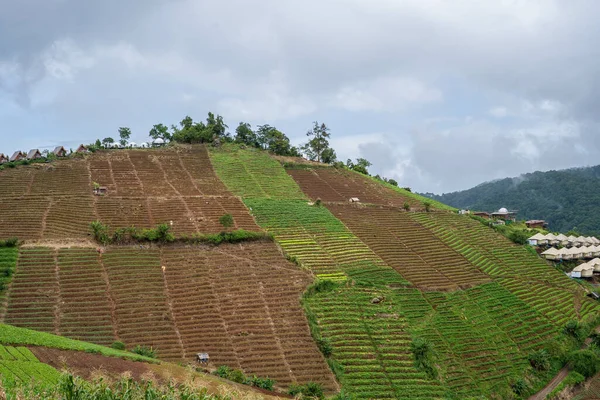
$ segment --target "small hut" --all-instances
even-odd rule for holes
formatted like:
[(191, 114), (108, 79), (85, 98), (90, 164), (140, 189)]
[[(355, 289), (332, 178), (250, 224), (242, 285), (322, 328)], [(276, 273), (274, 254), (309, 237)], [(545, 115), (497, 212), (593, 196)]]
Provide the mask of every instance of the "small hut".
[(476, 216), (486, 219), (490, 219), (490, 214), (486, 212), (474, 212), (472, 213), (475, 217)]
[(568, 242), (568, 246), (575, 246), (577, 241), (577, 237), (571, 235), (567, 237)]
[(162, 146), (166, 143), (165, 142), (162, 138), (157, 138), (152, 142), (153, 144), (153, 146), (158, 147)]
[(31, 150), (30, 150), (26, 157), (28, 161), (29, 160), (33, 160), (42, 158), (42, 155), (39, 149), (33, 149)]
[(354, 203), (359, 203), (360, 201), (360, 199), (356, 197), (351, 197), (350, 199), (349, 197), (349, 202)]
[(196, 358), (199, 363), (204, 364), (208, 364), (210, 359), (208, 353), (197, 353)]
[(600, 246), (594, 245), (592, 246), (590, 246), (593, 258), (600, 257)]
[(566, 250), (571, 254), (573, 260), (574, 259), (582, 259), (583, 257), (583, 252), (581, 249), (581, 248), (576, 247), (572, 247), (569, 249)]
[(142, 142), (139, 146), (139, 147), (144, 149), (150, 147), (148, 143), (146, 142)]
[(582, 246), (579, 250), (582, 252), (583, 256), (583, 258), (588, 258), (590, 259), (594, 257), (593, 252), (595, 248), (591, 246)]
[(555, 235), (551, 233), (549, 233), (545, 235), (545, 239), (546, 239), (548, 244), (552, 246), (555, 246), (559, 244), (559, 241)]
[(548, 260), (559, 260), (562, 258), (561, 251), (553, 247), (550, 247), (549, 249), (541, 253), (541, 255), (545, 257)]
[(572, 278), (577, 278), (592, 277), (593, 275), (594, 267), (586, 263), (579, 265), (572, 270), (571, 275)]
[(19, 161), (24, 159), (26, 155), (22, 152), (21, 151), (17, 151), (11, 156), (9, 161), (12, 162)]
[(9, 162), (9, 158), (5, 155), (6, 154), (0, 153), (0, 165), (5, 163)]
[(596, 245), (600, 245), (600, 240), (595, 237), (590, 237), (591, 241)]
[(541, 245), (549, 243), (548, 242), (545, 235), (541, 234), (542, 233), (537, 233), (528, 239), (528, 241), (529, 245), (533, 246), (537, 246)]
[(593, 259), (586, 264), (593, 266), (594, 268), (594, 272), (600, 272), (600, 258), (595, 258)]
[(526, 226), (531, 229), (532, 228), (546, 228), (549, 226), (548, 225), (545, 220), (529, 220), (525, 222)]
[(559, 254), (558, 252), (559, 257), (563, 260), (569, 260), (573, 259), (572, 253), (571, 253), (569, 248), (563, 248), (558, 250)]
[(561, 233), (562, 234), (557, 235), (556, 238), (558, 242), (559, 245), (564, 246), (568, 246), (569, 243), (568, 238), (567, 236)]
[(57, 146), (53, 151), (52, 153), (56, 156), (59, 157), (64, 157), (68, 154), (67, 153), (66, 149), (62, 146)]
[(127, 147), (134, 148), (138, 148), (138, 144), (135, 142), (129, 142), (127, 146)]
[(82, 144), (77, 148), (76, 153), (88, 153), (88, 150), (86, 146)]

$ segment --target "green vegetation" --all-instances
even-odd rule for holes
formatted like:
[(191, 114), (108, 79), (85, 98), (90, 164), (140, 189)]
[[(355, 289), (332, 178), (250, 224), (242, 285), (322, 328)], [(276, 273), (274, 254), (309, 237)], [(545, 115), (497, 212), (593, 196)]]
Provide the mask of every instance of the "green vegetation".
[(324, 395), (323, 388), (318, 383), (310, 382), (303, 385), (293, 384), (290, 387), (288, 391), (289, 394), (294, 396), (301, 395), (301, 398), (314, 399), (323, 399)]
[(591, 377), (598, 373), (600, 369), (600, 358), (596, 352), (589, 350), (578, 350), (571, 353), (568, 358), (569, 366), (576, 372), (582, 375), (587, 378)]
[(230, 380), (234, 382), (244, 384), (250, 386), (257, 387), (263, 389), (272, 391), (274, 386), (276, 382), (269, 378), (262, 378), (255, 375), (249, 377), (244, 374), (242, 370), (237, 369), (233, 369), (227, 366), (222, 365), (217, 368), (214, 372), (214, 374), (222, 378)]
[(12, 326), (4, 324), (0, 324), (0, 343), (7, 345), (29, 345), (42, 346), (67, 350), (84, 351), (100, 354), (107, 356), (133, 360), (137, 361), (156, 362), (155, 360), (149, 358), (126, 352), (106, 347), (50, 334)]
[(0, 248), (6, 247), (11, 248), (17, 247), (19, 242), (18, 238), (16, 238), (12, 237), (14, 238), (9, 238), (5, 240), (0, 240)]
[(57, 383), (60, 375), (55, 369), (48, 365), (40, 362), (28, 348), (24, 347), (20, 347), (4, 346), (0, 345), (0, 375), (4, 385), (13, 385), (17, 383), (27, 383), (33, 381), (41, 385), (52, 385)]
[(0, 300), (4, 299), (6, 290), (12, 279), (15, 270), (16, 264), (18, 257), (18, 247), (4, 247), (0, 246)]
[(426, 194), (434, 199), (456, 207), (482, 211), (494, 211), (502, 207), (506, 207), (519, 210), (518, 217), (525, 220), (532, 219), (545, 219), (553, 231), (566, 232), (573, 229), (585, 235), (600, 235), (600, 216), (597, 211), (597, 206), (600, 194), (600, 166), (554, 171), (528, 173), (516, 178), (509, 178), (481, 184), (468, 190), (444, 194), (439, 196), (431, 194)]
[(435, 352), (431, 343), (427, 339), (421, 338), (415, 338), (412, 342), (410, 347), (415, 359), (415, 367), (419, 370), (423, 371), (432, 379), (437, 378), (438, 374), (437, 370), (435, 366)]
[(140, 355), (144, 357), (152, 358), (156, 358), (156, 353), (155, 349), (149, 346), (140, 345), (136, 345), (131, 351), (133, 353)]
[(146, 380), (136, 381), (130, 377), (124, 377), (115, 382), (100, 377), (90, 382), (69, 374), (63, 374), (55, 385), (34, 383), (30, 384), (7, 382), (2, 386), (8, 399), (25, 399), (32, 400), (53, 399), (76, 400), (113, 400), (117, 399), (140, 400), (223, 400), (230, 399), (233, 397), (208, 394), (205, 388), (198, 388), (191, 384), (185, 384), (175, 385), (171, 384), (161, 385)]
[(324, 123), (320, 124), (315, 120), (312, 130), (309, 130), (306, 135), (310, 138), (308, 142), (301, 147), (302, 150), (309, 160), (330, 164), (336, 161), (336, 151), (329, 146), (330, 130)]
[(555, 399), (557, 395), (563, 391), (564, 389), (578, 385), (584, 382), (586, 378), (578, 372), (574, 371), (570, 371), (566, 378), (549, 394), (548, 393), (547, 399)]
[(125, 350), (126, 348), (125, 344), (123, 342), (119, 341), (114, 341), (111, 345), (110, 347), (117, 350)]
[(233, 226), (234, 224), (234, 220), (231, 214), (225, 214), (219, 218), (219, 223), (225, 228), (229, 228)]

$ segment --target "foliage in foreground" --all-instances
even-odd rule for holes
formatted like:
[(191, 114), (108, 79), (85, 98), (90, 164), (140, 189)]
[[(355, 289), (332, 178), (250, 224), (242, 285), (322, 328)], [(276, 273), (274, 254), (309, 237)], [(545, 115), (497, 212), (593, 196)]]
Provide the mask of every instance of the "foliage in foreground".
[(4, 240), (0, 240), (0, 247), (17, 247), (18, 245), (18, 238), (14, 237), (13, 238), (9, 238)]
[(214, 374), (222, 378), (230, 380), (234, 382), (243, 384), (268, 390), (273, 390), (273, 387), (276, 382), (272, 379), (268, 378), (257, 377), (256, 375), (250, 376), (246, 376), (241, 370), (237, 369), (232, 369), (227, 366), (219, 366)]
[(205, 388), (195, 388), (188, 385), (175, 385), (171, 383), (164, 385), (158, 385), (150, 381), (138, 382), (127, 376), (116, 382), (110, 382), (102, 378), (89, 382), (69, 374), (63, 374), (58, 384), (53, 386), (7, 382), (2, 383), (6, 398), (13, 399), (26, 399), (30, 400), (45, 399), (86, 400), (115, 400), (119, 399), (138, 400), (174, 400), (178, 399), (193, 400), (223, 400), (233, 398), (209, 394)]

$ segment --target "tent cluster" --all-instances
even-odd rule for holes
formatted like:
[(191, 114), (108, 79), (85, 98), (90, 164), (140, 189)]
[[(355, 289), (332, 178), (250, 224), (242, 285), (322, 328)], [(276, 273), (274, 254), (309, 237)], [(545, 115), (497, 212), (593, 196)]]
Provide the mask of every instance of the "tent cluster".
[(573, 236), (567, 236), (563, 234), (555, 235), (551, 233), (545, 234), (537, 233), (528, 239), (528, 244), (535, 246), (540, 246), (547, 245), (552, 246), (575, 247), (596, 246), (600, 245), (600, 240), (594, 237), (585, 237), (581, 236), (577, 237)]
[(591, 259), (596, 257), (600, 257), (600, 246), (592, 245), (593, 246), (564, 248), (559, 249), (552, 247), (541, 253), (546, 259), (555, 261), (566, 260), (570, 260)]
[(576, 278), (585, 278), (592, 277), (595, 271), (600, 273), (600, 258), (594, 258), (594, 259), (586, 263), (579, 265), (573, 269), (571, 273), (571, 277)]
[[(29, 160), (30, 161), (44, 158), (44, 154), (38, 149), (33, 149), (28, 152), (16, 151), (10, 158), (6, 155), (0, 152), (0, 164), (25, 160)], [(62, 146), (57, 146), (51, 153), (58, 157), (66, 157), (68, 154), (67, 150)], [(87, 152), (87, 148), (82, 143), (75, 152), (82, 153)]]

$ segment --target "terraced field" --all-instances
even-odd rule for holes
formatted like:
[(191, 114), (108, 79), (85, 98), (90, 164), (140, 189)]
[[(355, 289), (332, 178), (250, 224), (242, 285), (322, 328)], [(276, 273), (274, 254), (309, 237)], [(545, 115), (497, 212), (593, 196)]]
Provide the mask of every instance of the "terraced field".
[(489, 277), (470, 263), (461, 255), (446, 245), (428, 230), (408, 217), (408, 213), (402, 211), (397, 208), (388, 207), (356, 206), (345, 204), (330, 205), (328, 209), (347, 226), (351, 229), (353, 233), (365, 243), (388, 264), (394, 268), (414, 285), (420, 288), (428, 290), (454, 290), (464, 288), (491, 281)]
[[(170, 149), (101, 151), (82, 159), (73, 159), (58, 161), (51, 164), (36, 164), (0, 171), (0, 179), (3, 189), (0, 193), (0, 238), (17, 237), (21, 239), (80, 239), (89, 237), (89, 223), (97, 219), (113, 228), (135, 226), (141, 228), (149, 228), (161, 223), (169, 223), (175, 235), (190, 235), (198, 232), (207, 233), (218, 233), (222, 228), (218, 221), (219, 217), (228, 213), (234, 217), (235, 227), (248, 230), (258, 229), (242, 203), (228, 192), (214, 172), (205, 148), (200, 145)], [(93, 183), (108, 187), (107, 195), (98, 197), (92, 195)]]
[(294, 382), (318, 381), (329, 390), (335, 390), (337, 385), (326, 363), (312, 339), (299, 299), (310, 278), (293, 264), (286, 261), (273, 243), (259, 242), (240, 245), (222, 245), (218, 247), (170, 247), (162, 249), (141, 249), (137, 247), (113, 247), (101, 252), (88, 248), (22, 248), (20, 254), (15, 275), (10, 287), (5, 321), (13, 325), (32, 328), (94, 343), (108, 345), (118, 339), (128, 346), (143, 345), (154, 347), (161, 358), (169, 360), (193, 360), (197, 352), (209, 352), (212, 363), (244, 369), (245, 373), (271, 377), (284, 387)]
[(411, 218), (429, 229), (445, 243), (463, 255), (474, 265), (492, 277), (499, 283), (532, 307), (544, 315), (558, 327), (573, 319), (584, 319), (600, 312), (600, 305), (585, 296), (580, 287), (559, 271), (550, 267), (538, 257), (527, 252), (523, 247), (511, 244), (507, 239), (476, 221), (469, 218), (447, 213), (410, 213)]
[(45, 363), (40, 362), (28, 348), (20, 346), (18, 347), (0, 345), (0, 376), (4, 382), (16, 382), (44, 384), (52, 385), (57, 383), (60, 375), (58, 371)]

